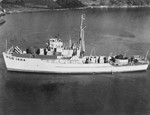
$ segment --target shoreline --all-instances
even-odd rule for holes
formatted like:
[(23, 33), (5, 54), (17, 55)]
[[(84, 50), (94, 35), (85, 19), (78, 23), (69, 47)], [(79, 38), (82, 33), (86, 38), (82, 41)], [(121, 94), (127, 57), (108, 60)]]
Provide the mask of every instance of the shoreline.
[[(9, 7), (9, 5), (5, 8), (6, 7), (2, 7), (6, 10), (6, 14), (13, 14), (22, 13), (26, 13), (41, 12), (50, 11), (52, 10), (57, 11), (61, 10), (59, 11), (66, 10), (72, 10), (77, 9), (75, 10), (86, 9), (90, 9), (88, 8), (93, 9), (126, 9), (141, 8), (150, 8), (150, 5), (144, 5), (146, 6), (140, 5), (141, 6), (137, 5), (134, 5), (130, 6), (126, 5), (122, 6), (109, 6), (105, 5), (101, 6), (88, 6), (73, 8), (60, 8), (62, 7), (58, 8), (49, 8), (45, 6), (41, 7), (43, 6), (38, 7), (35, 5), (34, 7), (34, 5), (30, 7), (30, 6), (14, 5), (10, 5)], [(5, 5), (7, 5), (6, 3)]]
[(144, 5), (146, 6), (142, 5), (136, 5), (128, 6), (130, 5), (117, 6), (109, 6), (103, 5), (105, 6), (87, 6), (90, 8), (97, 8), (101, 9), (106, 8), (106, 9), (109, 8), (107, 9), (111, 8), (109, 9), (114, 8), (118, 8), (122, 9), (125, 8), (129, 9), (136, 8), (150, 8), (150, 5)]

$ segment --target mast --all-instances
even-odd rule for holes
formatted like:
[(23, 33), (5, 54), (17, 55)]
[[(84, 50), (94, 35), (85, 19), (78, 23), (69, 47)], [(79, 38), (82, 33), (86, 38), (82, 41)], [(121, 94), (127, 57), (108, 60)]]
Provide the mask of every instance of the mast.
[(7, 38), (6, 40), (6, 53), (7, 51)]
[(81, 48), (82, 52), (86, 53), (85, 52), (85, 47), (84, 34), (84, 29), (87, 27), (83, 27), (83, 25), (85, 18), (85, 14), (82, 14), (81, 17), (81, 21), (80, 30), (80, 34), (81, 44)]
[(149, 50), (148, 50), (145, 57), (145, 59), (146, 61), (149, 53)]
[(69, 48), (71, 48), (72, 44), (71, 36), (69, 36), (70, 40), (69, 41)]

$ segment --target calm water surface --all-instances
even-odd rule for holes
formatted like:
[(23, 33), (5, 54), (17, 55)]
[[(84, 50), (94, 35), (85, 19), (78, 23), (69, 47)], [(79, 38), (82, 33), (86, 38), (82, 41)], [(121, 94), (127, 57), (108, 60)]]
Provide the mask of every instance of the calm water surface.
[(91, 54), (91, 51), (94, 47), (97, 55), (109, 55), (110, 52), (118, 53), (122, 53), (128, 49), (128, 54), (139, 54), (144, 56), (150, 47), (150, 9), (91, 9), (87, 9), (85, 10), (53, 11), (36, 13), (28, 13), (8, 15), (5, 17), (6, 23), (0, 27), (0, 115), (104, 115), (150, 115), (150, 69), (146, 72), (126, 73), (105, 74), (87, 75), (67, 75), (45, 74), (23, 73), (11, 72), (7, 72), (2, 56), (2, 52), (5, 51), (5, 40), (8, 39), (8, 46), (17, 45), (23, 49), (29, 46), (40, 47), (45, 47), (45, 42), (47, 42), (48, 38), (54, 36), (59, 35), (60, 38), (67, 43), (70, 38), (71, 37), (74, 42), (78, 42), (80, 21), (80, 15), (85, 12), (86, 16), (86, 21), (85, 25), (87, 26), (85, 38), (86, 42), (86, 51), (87, 55)]

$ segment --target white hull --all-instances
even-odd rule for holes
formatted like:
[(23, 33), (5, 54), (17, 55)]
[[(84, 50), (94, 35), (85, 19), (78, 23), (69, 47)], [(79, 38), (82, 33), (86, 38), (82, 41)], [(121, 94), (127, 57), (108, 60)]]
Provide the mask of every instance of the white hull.
[(101, 64), (95, 63), (97, 64), (79, 64), (61, 63), (52, 63), (52, 59), (42, 60), (43, 59), (29, 58), (16, 57), (9, 54), (7, 54), (4, 52), (3, 51), (3, 56), (6, 64), (7, 70), (13, 71), (30, 72), (50, 73), (77, 73), (75, 74), (82, 73), (105, 73), (122, 72), (128, 72), (143, 71), (147, 70), (149, 63), (145, 64), (135, 65), (117, 66), (114, 66), (108, 63)]

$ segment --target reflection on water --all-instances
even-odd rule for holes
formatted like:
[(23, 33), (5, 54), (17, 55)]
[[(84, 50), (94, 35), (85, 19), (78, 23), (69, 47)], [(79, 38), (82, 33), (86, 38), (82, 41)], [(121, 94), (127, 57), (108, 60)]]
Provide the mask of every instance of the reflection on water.
[[(50, 74), (43, 74), (11, 72), (7, 72), (1, 53), (0, 55), (0, 115), (26, 115), (30, 114), (43, 115), (56, 115), (61, 114), (68, 115), (72, 114), (83, 115), (91, 114), (122, 115), (129, 114), (144, 115), (149, 114), (150, 100), (150, 77), (149, 79), (150, 71), (145, 72), (125, 73), (103, 74), (72, 75)], [(86, 50), (87, 54), (90, 54), (92, 48), (95, 47), (97, 55), (109, 55), (110, 52), (119, 53), (129, 50), (128, 54), (140, 54), (145, 55), (150, 45), (150, 34), (149, 30), (150, 24), (150, 13), (149, 9), (91, 9), (85, 10), (54, 11), (35, 13), (29, 13), (9, 15), (6, 16), (6, 23), (0, 27), (0, 52), (5, 51), (5, 40), (8, 39), (8, 46), (17, 45), (23, 49), (31, 45), (38, 47), (44, 47), (45, 43), (50, 36), (59, 35), (66, 42), (70, 39), (69, 35), (75, 43), (77, 41), (79, 36), (80, 16), (82, 13), (86, 13)]]
[(142, 72), (136, 73), (132, 73), (133, 76), (131, 76), (131, 73), (117, 73), (112, 75), (110, 74), (81, 75), (66, 75), (32, 74), (25, 74), (12, 72), (8, 72), (5, 81), (3, 96), (4, 95), (3, 99), (3, 109), (6, 114), (12, 113), (17, 114), (49, 114), (90, 114), (115, 114), (113, 115), (120, 114), (148, 114), (149, 100), (150, 93), (149, 92), (150, 88), (148, 75), (149, 71), (148, 73)]

